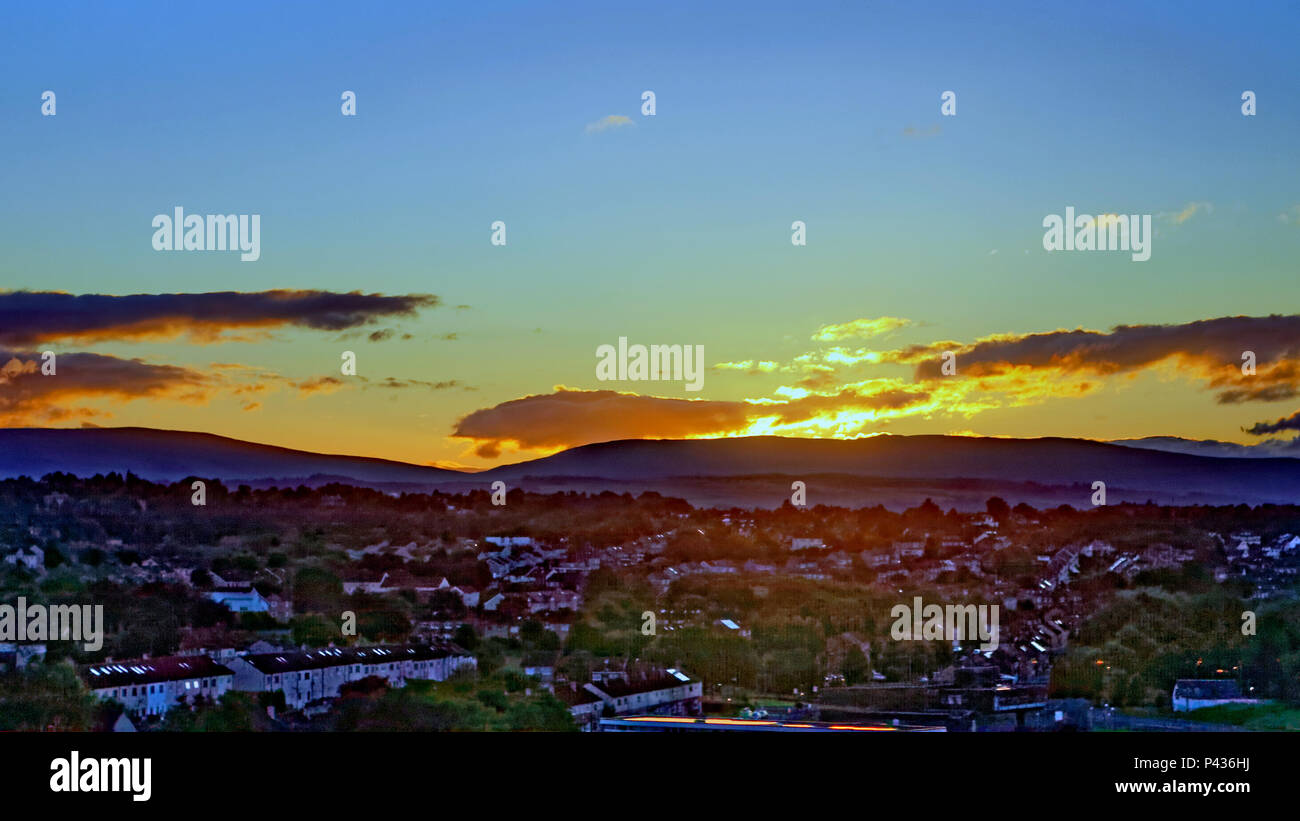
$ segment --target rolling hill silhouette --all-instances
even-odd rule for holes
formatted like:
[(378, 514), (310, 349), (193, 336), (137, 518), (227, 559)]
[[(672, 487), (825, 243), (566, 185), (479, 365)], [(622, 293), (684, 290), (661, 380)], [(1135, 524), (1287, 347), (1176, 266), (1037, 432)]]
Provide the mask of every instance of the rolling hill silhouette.
[(49, 429), (23, 428), (0, 429), (0, 478), (26, 475), (35, 478), (57, 470), (81, 476), (129, 472), (153, 481), (174, 481), (191, 476), (228, 479), (278, 479), (314, 476), (346, 477), (359, 483), (382, 482), (431, 482), (468, 475), (446, 470), (381, 459), (322, 454), (249, 442), (205, 433), (127, 427), (117, 428)]
[(960, 480), (975, 496), (994, 484), (1015, 496), (1016, 486), (1087, 488), (1097, 480), (1131, 500), (1259, 504), (1300, 502), (1300, 460), (1289, 458), (1235, 458), (1207, 456), (1064, 438), (1011, 439), (928, 435), (835, 440), (764, 437), (700, 440), (623, 440), (577, 447), (554, 455), (477, 473), (456, 471), (380, 459), (315, 453), (247, 442), (210, 434), (138, 428), (40, 429), (0, 429), (0, 477), (40, 476), (57, 470), (83, 476), (114, 471), (166, 482), (196, 475), (220, 480), (320, 484), (330, 479), (386, 488), (463, 490), (501, 480), (516, 486), (627, 492), (648, 489), (671, 493), (676, 479), (691, 479), (690, 486), (715, 485), (710, 499), (730, 498), (716, 486), (741, 485), (740, 478), (836, 476), (839, 481), (881, 487), (891, 479), (913, 488), (923, 479), (951, 485)]

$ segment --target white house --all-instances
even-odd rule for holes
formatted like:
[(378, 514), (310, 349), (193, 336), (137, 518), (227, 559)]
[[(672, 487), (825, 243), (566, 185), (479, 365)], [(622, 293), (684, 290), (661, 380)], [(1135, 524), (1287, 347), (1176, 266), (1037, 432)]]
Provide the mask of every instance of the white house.
[(474, 657), (455, 645), (442, 642), (428, 645), (382, 646), (347, 648), (326, 648), (305, 652), (266, 653), (241, 657), (230, 663), (234, 673), (234, 689), (251, 692), (284, 692), (286, 706), (291, 709), (301, 709), (312, 702), (338, 697), (343, 684), (374, 676), (385, 679), (391, 687), (403, 687), (408, 679), (443, 681), (463, 666), (477, 666)]
[(101, 699), (118, 701), (132, 715), (161, 715), (184, 702), (191, 703), (201, 696), (207, 700), (215, 700), (232, 688), (233, 674), (230, 669), (205, 656), (173, 656), (91, 664), (81, 671), (81, 676), (93, 693)]
[(1181, 712), (1230, 703), (1256, 704), (1260, 702), (1256, 699), (1243, 698), (1237, 680), (1189, 680), (1185, 679), (1176, 681), (1172, 694), (1173, 708), (1174, 712)]
[(581, 608), (582, 597), (578, 592), (566, 590), (556, 590), (552, 591), (527, 592), (527, 607), (529, 613), (535, 613), (568, 610), (576, 612)]
[(44, 552), (41, 548), (34, 546), (26, 548), (21, 548), (5, 556), (3, 560), (6, 564), (17, 566), (21, 565), (26, 568), (39, 573), (44, 571)]
[(584, 685), (586, 691), (600, 699), (602, 706), (597, 710), (592, 703), (569, 703), (576, 720), (588, 720), (607, 708), (617, 715), (638, 714), (671, 715), (685, 716), (701, 714), (702, 682), (679, 670), (671, 668), (648, 677), (620, 676), (603, 677), (599, 682), (591, 682)]
[(527, 547), (532, 546), (534, 540), (530, 537), (524, 536), (491, 536), (485, 537), (484, 541), (497, 547)]
[(232, 612), (267, 612), (271, 609), (268, 602), (255, 588), (245, 591), (214, 591), (207, 594), (207, 598), (225, 607)]

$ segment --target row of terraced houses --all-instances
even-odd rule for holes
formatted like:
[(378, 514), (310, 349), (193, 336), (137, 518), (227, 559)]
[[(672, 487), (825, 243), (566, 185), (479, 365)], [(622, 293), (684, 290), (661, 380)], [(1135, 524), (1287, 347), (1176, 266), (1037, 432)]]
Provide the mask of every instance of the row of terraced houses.
[(205, 655), (176, 656), (104, 662), (86, 666), (80, 674), (98, 698), (120, 702), (134, 716), (161, 715), (182, 704), (192, 704), (199, 696), (211, 701), (231, 690), (250, 692), (283, 692), (286, 708), (297, 710), (315, 702), (339, 697), (342, 685), (376, 675), (393, 687), (402, 687), (408, 679), (444, 681), (462, 667), (476, 667), (476, 660), (470, 653), (446, 641), (432, 644), (338, 648), (236, 655), (222, 664)]

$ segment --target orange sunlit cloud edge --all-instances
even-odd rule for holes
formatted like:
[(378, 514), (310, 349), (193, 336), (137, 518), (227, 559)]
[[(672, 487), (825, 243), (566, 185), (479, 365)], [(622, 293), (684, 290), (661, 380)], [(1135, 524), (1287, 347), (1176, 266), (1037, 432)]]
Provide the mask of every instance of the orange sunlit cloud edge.
[[(544, 455), (586, 443), (633, 438), (710, 438), (763, 435), (850, 439), (880, 433), (893, 420), (941, 416), (968, 420), (984, 412), (1091, 395), (1109, 383), (1149, 372), (1211, 390), (1219, 406), (1292, 400), (1300, 390), (1300, 316), (1224, 317), (1167, 325), (1119, 325), (1105, 332), (1080, 328), (1028, 333), (995, 332), (970, 342), (942, 340), (885, 348), (853, 347), (850, 341), (886, 337), (919, 325), (912, 320), (888, 316), (821, 325), (808, 336), (812, 348), (793, 356), (715, 363), (712, 373), (733, 378), (789, 379), (766, 395), (723, 399), (685, 399), (624, 390), (556, 386), (551, 393), (529, 394), (468, 412), (455, 421), (447, 438), (480, 459), (496, 460), (509, 451)], [(262, 292), (112, 296), (19, 291), (0, 293), (1, 341), (6, 344), (137, 342), (164, 336), (197, 345), (250, 340), (229, 332), (284, 327), (334, 332), (372, 325), (382, 319), (408, 317), (440, 304), (436, 296), (274, 290)], [(113, 417), (110, 406), (142, 401), (204, 404), (221, 397), (237, 399), (245, 412), (263, 409), (255, 397), (284, 389), (302, 399), (324, 399), (335, 391), (381, 389), (476, 390), (458, 379), (431, 380), (325, 376), (294, 378), (240, 362), (211, 363), (208, 370), (86, 352), (60, 353), (59, 380), (42, 379), (40, 350), (0, 350), (0, 423), (9, 426), (84, 423)], [(1252, 436), (1276, 435), (1300, 429), (1300, 414), (1291, 412), (1241, 429)], [(371, 340), (393, 339), (395, 331), (381, 328)], [(1248, 374), (1241, 364), (1248, 351), (1256, 370)], [(953, 373), (944, 373), (944, 359), (952, 358)]]
[[(969, 343), (941, 341), (888, 350), (848, 349), (838, 346), (801, 354), (784, 363), (772, 359), (720, 363), (714, 369), (752, 375), (793, 373), (796, 383), (778, 387), (770, 397), (729, 400), (682, 399), (625, 392), (557, 387), (553, 393), (531, 395), (472, 412), (458, 421), (452, 437), (469, 440), (480, 458), (497, 458), (506, 449), (547, 453), (586, 443), (631, 438), (709, 438), (763, 435), (833, 438), (851, 438), (880, 432), (878, 425), (897, 419), (942, 413), (968, 419), (984, 411), (1089, 395), (1119, 377), (1151, 372), (1217, 391), (1214, 401), (1221, 405), (1288, 400), (1300, 393), (1300, 316), (1225, 317), (1172, 325), (1121, 325), (1107, 332), (1082, 329), (992, 334)], [(812, 339), (841, 341), (854, 335), (870, 336), (905, 326), (909, 321), (886, 317), (822, 327)], [(910, 366), (911, 377), (863, 378), (863, 368), (883, 365)], [(1271, 423), (1258, 423), (1245, 431), (1255, 436), (1297, 429), (1294, 416)], [(944, 374), (943, 362), (950, 353), (954, 370)], [(1248, 352), (1252, 367), (1248, 373), (1242, 363)]]

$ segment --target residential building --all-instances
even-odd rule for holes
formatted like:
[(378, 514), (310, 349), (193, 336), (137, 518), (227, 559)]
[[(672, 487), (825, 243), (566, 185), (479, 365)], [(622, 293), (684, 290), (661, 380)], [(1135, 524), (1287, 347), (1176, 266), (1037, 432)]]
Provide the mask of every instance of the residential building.
[(467, 652), (448, 642), (425, 645), (383, 646), (348, 648), (326, 648), (304, 652), (267, 653), (240, 657), (231, 663), (234, 673), (234, 689), (251, 692), (284, 692), (286, 708), (301, 709), (312, 702), (338, 697), (343, 684), (374, 676), (385, 679), (391, 687), (402, 687), (408, 679), (445, 680), (462, 666), (476, 666), (476, 661)]
[(118, 701), (132, 715), (161, 715), (183, 703), (192, 703), (199, 697), (212, 701), (232, 689), (233, 671), (205, 656), (171, 656), (92, 664), (82, 669), (81, 676), (93, 693), (101, 699)]
[(30, 643), (0, 642), (0, 671), (23, 669), (31, 662), (43, 662), (47, 652), (47, 646), (43, 643)]
[(533, 538), (525, 536), (490, 536), (485, 538), (484, 541), (497, 547), (530, 547), (533, 543)]
[(818, 538), (792, 538), (790, 546), (790, 550), (797, 551), (808, 549), (820, 550), (825, 548), (824, 540)]
[(38, 573), (44, 573), (44, 550), (34, 545), (27, 548), (20, 548), (3, 557), (3, 561), (7, 564), (19, 566)]
[(528, 613), (550, 612), (562, 610), (569, 610), (575, 612), (581, 609), (582, 597), (576, 591), (562, 590), (530, 592), (526, 594)]
[(600, 701), (599, 707), (588, 699), (569, 693), (556, 692), (569, 704), (575, 719), (584, 730), (596, 729), (591, 722), (605, 713), (651, 715), (694, 716), (701, 715), (702, 682), (679, 670), (671, 669), (651, 671), (643, 675), (627, 673), (615, 674), (609, 669), (597, 680), (583, 685), (583, 690)]
[(1185, 679), (1176, 681), (1172, 694), (1173, 711), (1181, 712), (1230, 703), (1238, 703), (1251, 704), (1258, 703), (1257, 699), (1243, 698), (1238, 682), (1234, 680), (1193, 680)]
[(207, 594), (207, 598), (225, 607), (232, 612), (240, 613), (245, 612), (269, 612), (270, 608), (268, 601), (255, 589), (251, 589), (240, 591), (214, 591)]

